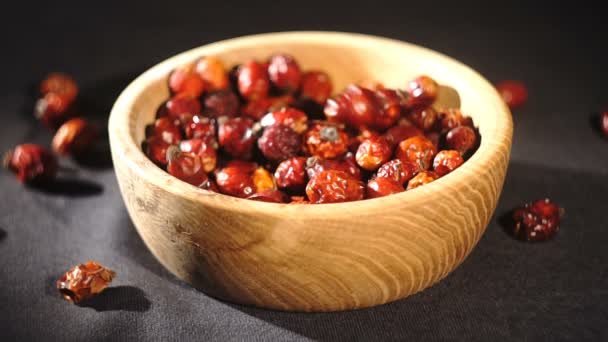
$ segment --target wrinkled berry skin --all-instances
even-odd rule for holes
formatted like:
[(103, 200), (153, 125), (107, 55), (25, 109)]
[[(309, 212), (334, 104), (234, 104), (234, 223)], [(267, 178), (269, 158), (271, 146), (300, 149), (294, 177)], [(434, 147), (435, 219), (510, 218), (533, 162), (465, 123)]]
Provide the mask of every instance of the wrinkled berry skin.
[(281, 161), (296, 156), (299, 152), (301, 148), (301, 136), (288, 126), (280, 125), (273, 125), (265, 129), (262, 136), (258, 140), (258, 147), (266, 159), (273, 161)]
[(361, 179), (361, 172), (356, 162), (355, 157), (351, 152), (347, 152), (343, 158), (339, 159), (324, 159), (316, 157), (311, 157), (306, 160), (306, 171), (310, 180), (322, 172), (329, 170), (335, 170), (345, 172), (349, 174), (357, 179)]
[[(351, 84), (346, 88), (344, 92), (327, 101), (324, 110), (325, 115), (329, 121), (339, 123), (344, 123), (353, 128), (377, 128), (378, 119), (384, 115), (379, 101), (373, 91), (359, 86)], [(394, 119), (396, 121), (398, 118), (398, 114)]]
[(186, 66), (173, 70), (169, 77), (169, 88), (173, 94), (187, 94), (195, 98), (199, 97), (205, 90), (205, 83), (195, 71), (193, 65), (186, 65)]
[(467, 126), (459, 126), (449, 131), (446, 136), (446, 145), (451, 149), (457, 150), (464, 154), (470, 150), (474, 148), (477, 142), (477, 137), (475, 131), (471, 128)]
[(276, 168), (274, 175), (278, 187), (291, 192), (295, 192), (303, 190), (306, 184), (307, 180), (306, 166), (307, 158), (303, 157), (295, 157), (282, 161)]
[(94, 261), (89, 261), (76, 266), (67, 271), (56, 283), (57, 288), (64, 298), (69, 301), (76, 304), (93, 297), (97, 295), (106, 289), (117, 274), (108, 268)]
[(195, 71), (204, 82), (207, 90), (214, 91), (228, 89), (229, 85), (229, 79), (228, 74), (224, 65), (217, 57), (207, 56), (200, 59), (195, 66)]
[(215, 122), (205, 117), (198, 115), (193, 115), (184, 123), (184, 127), (185, 137), (188, 139), (194, 139), (198, 138), (202, 139), (211, 143), (216, 143), (216, 128)]
[(349, 141), (348, 135), (338, 127), (331, 124), (321, 123), (316, 124), (305, 133), (304, 138), (304, 144), (306, 152), (310, 155), (325, 159), (333, 159), (341, 156), (346, 152), (347, 152)]
[(147, 135), (150, 136), (155, 135), (160, 137), (164, 140), (169, 144), (176, 144), (183, 139), (180, 124), (178, 120), (173, 119), (169, 117), (163, 117), (158, 119), (157, 119), (147, 132)]
[(427, 107), (433, 104), (437, 96), (439, 86), (436, 81), (428, 76), (422, 75), (409, 82), (406, 89), (407, 93), (409, 94), (407, 106), (410, 108), (419, 107)]
[(366, 198), (374, 198), (381, 197), (401, 192), (405, 190), (401, 184), (389, 178), (375, 178), (368, 181), (366, 188)]
[(166, 142), (162, 137), (158, 136), (152, 136), (143, 141), (142, 148), (147, 157), (157, 165), (164, 168), (168, 164), (167, 157), (167, 150), (171, 145)]
[(181, 119), (183, 114), (187, 114), (194, 115), (201, 113), (201, 105), (198, 99), (194, 97), (187, 93), (175, 95), (168, 100), (166, 104), (167, 114), (172, 118)]
[(362, 168), (370, 171), (374, 171), (389, 160), (392, 154), (392, 149), (388, 141), (381, 136), (365, 139), (359, 146), (355, 155), (357, 164)]
[(424, 136), (423, 132), (415, 126), (410, 124), (401, 124), (392, 127), (386, 131), (384, 135), (388, 142), (393, 146), (394, 146), (407, 139), (416, 136)]
[(209, 142), (199, 138), (196, 138), (188, 140), (184, 140), (179, 143), (179, 147), (180, 151), (188, 153), (192, 153), (200, 157), (205, 172), (208, 173), (216, 169), (217, 161), (217, 152), (213, 145)]
[(269, 171), (262, 167), (258, 167), (253, 173), (252, 177), (254, 185), (254, 191), (257, 193), (276, 189), (276, 182), (273, 175)]
[(405, 163), (412, 163), (418, 167), (418, 171), (424, 171), (429, 169), (437, 151), (435, 145), (428, 139), (422, 136), (414, 136), (403, 141), (398, 145), (395, 157)]
[(380, 109), (380, 115), (375, 118), (372, 127), (381, 131), (383, 131), (394, 125), (401, 115), (401, 110), (404, 99), (399, 92), (391, 89), (386, 89), (382, 88), (375, 91), (375, 97)]
[(298, 90), (302, 74), (299, 65), (292, 56), (285, 54), (278, 54), (271, 57), (268, 66), (268, 75), (273, 85), (278, 89), (288, 93), (292, 93)]
[(265, 202), (274, 203), (286, 203), (290, 202), (290, 198), (283, 192), (279, 190), (273, 189), (275, 190), (268, 190), (256, 193), (251, 195), (247, 197), (247, 199)]
[(269, 92), (270, 82), (267, 71), (264, 65), (255, 61), (250, 61), (243, 64), (239, 67), (237, 78), (238, 89), (240, 94), (245, 98), (249, 100), (254, 100), (267, 97)]
[(523, 105), (526, 101), (528, 97), (528, 92), (526, 86), (522, 82), (513, 80), (508, 80), (500, 82), (495, 86), (497, 90), (507, 105), (510, 109), (514, 109)]
[(600, 127), (603, 134), (607, 139), (608, 137), (608, 111), (604, 111), (600, 116)]
[(434, 159), (433, 164), (433, 168), (436, 174), (441, 177), (453, 171), (464, 163), (464, 160), (461, 153), (456, 150), (443, 150), (438, 152)]
[(267, 127), (275, 125), (284, 125), (289, 127), (297, 133), (299, 134), (303, 133), (307, 130), (308, 126), (308, 119), (307, 115), (303, 112), (299, 110), (294, 108), (285, 107), (278, 110), (273, 111), (267, 114), (261, 119), (260, 123), (263, 127)]
[(513, 227), (513, 234), (517, 239), (534, 242), (545, 241), (550, 239), (555, 236), (559, 229), (560, 221), (564, 214), (564, 210), (548, 199), (544, 199), (529, 203), (524, 206), (514, 210), (512, 217), (514, 222)]
[(415, 108), (408, 114), (407, 118), (419, 128), (424, 131), (427, 132), (433, 129), (437, 121), (438, 117), (438, 113), (431, 107), (424, 108)]
[(218, 170), (215, 175), (217, 185), (221, 193), (242, 198), (245, 198), (251, 195), (255, 192), (255, 186), (253, 180), (253, 174), (258, 166), (254, 163), (237, 160), (234, 160), (229, 162), (226, 166)]
[(363, 199), (365, 194), (365, 188), (362, 182), (345, 172), (334, 170), (328, 170), (320, 173), (315, 177), (310, 180), (306, 187), (306, 193), (310, 201), (317, 204), (326, 203), (332, 203), (354, 201)]
[(330, 78), (324, 71), (308, 71), (303, 74), (300, 83), (300, 96), (314, 101), (319, 104), (323, 105), (328, 98), (330, 97), (333, 90), (333, 86)]
[(415, 175), (418, 170), (418, 168), (415, 164), (411, 163), (405, 163), (398, 159), (394, 159), (386, 163), (381, 166), (376, 173), (376, 178), (386, 178), (403, 185), (411, 179)]
[(44, 183), (53, 180), (56, 175), (58, 167), (58, 163), (54, 155), (48, 150), (40, 145), (32, 144), (22, 144), (5, 153), (3, 160), (3, 166), (14, 174), (18, 181), (22, 183), (37, 184)]
[(237, 116), (239, 109), (239, 101), (237, 96), (233, 92), (228, 90), (224, 90), (206, 94), (203, 101), (204, 103), (204, 112), (206, 116), (213, 118), (217, 118), (223, 116), (229, 117), (233, 117)]
[(450, 108), (452, 109), (443, 110), (438, 113), (438, 118), (437, 125), (438, 130), (442, 133), (446, 133), (454, 128), (464, 125), (467, 122), (466, 118), (459, 109)]
[(351, 115), (351, 108), (350, 101), (347, 96), (343, 92), (334, 97), (327, 100), (323, 110), (326, 117), (329, 122), (338, 123), (346, 123), (349, 119)]
[[(201, 187), (207, 182), (208, 178), (207, 174), (205, 171), (202, 159), (197, 155), (193, 153), (183, 152), (179, 151), (179, 149), (173, 146), (168, 149), (168, 158), (167, 172), (177, 178), (197, 187)], [(171, 151), (175, 148), (175, 152)]]
[(57, 130), (52, 140), (52, 148), (55, 153), (65, 156), (71, 154), (76, 156), (82, 154), (94, 141), (98, 135), (97, 130), (94, 126), (84, 119), (80, 118), (75, 118), (67, 121)]
[(226, 121), (219, 125), (218, 132), (218, 141), (223, 150), (235, 158), (242, 159), (251, 159), (252, 151), (255, 141), (255, 137), (252, 130), (253, 122), (252, 120), (245, 118), (234, 118)]
[(411, 190), (429, 183), (439, 178), (439, 175), (432, 171), (422, 171), (412, 178), (408, 183), (407, 190)]

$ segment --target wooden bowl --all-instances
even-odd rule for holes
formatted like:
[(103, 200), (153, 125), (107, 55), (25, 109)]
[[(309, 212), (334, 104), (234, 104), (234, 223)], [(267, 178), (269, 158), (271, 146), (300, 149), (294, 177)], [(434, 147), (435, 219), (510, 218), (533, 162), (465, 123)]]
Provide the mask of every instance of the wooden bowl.
[[(357, 34), (326, 32), (288, 32), (256, 35), (222, 41), (184, 52), (153, 67), (140, 76), (125, 89), (114, 105), (108, 126), (115, 170), (124, 201), (137, 230), (148, 247), (161, 263), (175, 275), (212, 296), (237, 303), (287, 311), (333, 311), (368, 307), (400, 299), (426, 288), (446, 276), (470, 253), (484, 231), (492, 215), (502, 188), (511, 148), (512, 124), (510, 113), (492, 85), (472, 69), (448, 57), (428, 49), (395, 40)], [(171, 176), (153, 164), (141, 151), (145, 125), (153, 121), (157, 107), (168, 97), (167, 76), (172, 69), (205, 55), (217, 55), (229, 66), (254, 58), (263, 59), (276, 52), (285, 52), (294, 55), (304, 69), (324, 69), (331, 75), (336, 91), (341, 90), (349, 83), (365, 79), (379, 80), (390, 87), (405, 87), (406, 81), (424, 73), (458, 91), (463, 111), (472, 116), (482, 136), (480, 148), (463, 166), (443, 178), (417, 189), (382, 198), (346, 203), (315, 205), (286, 205), (246, 200), (201, 190)], [(438, 104), (458, 105), (458, 98), (445, 87)]]

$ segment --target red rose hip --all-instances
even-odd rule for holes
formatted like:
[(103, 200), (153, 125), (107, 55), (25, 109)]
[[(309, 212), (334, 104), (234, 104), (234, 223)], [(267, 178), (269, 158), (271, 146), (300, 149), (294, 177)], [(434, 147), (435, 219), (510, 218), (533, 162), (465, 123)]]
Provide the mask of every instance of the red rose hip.
[(188, 65), (176, 69), (169, 75), (169, 87), (173, 94), (187, 94), (195, 98), (200, 96), (205, 91), (205, 85), (203, 80), (194, 70), (194, 65)]
[(143, 150), (147, 157), (151, 160), (157, 165), (161, 167), (165, 167), (168, 163), (167, 158), (167, 150), (171, 145), (166, 142), (162, 137), (158, 136), (151, 136), (143, 142), (142, 146)]
[(386, 163), (381, 166), (376, 173), (376, 178), (387, 178), (392, 180), (402, 185), (408, 181), (418, 172), (418, 168), (415, 164), (411, 163), (405, 163), (398, 159), (394, 159)]
[(208, 177), (201, 157), (193, 153), (181, 152), (176, 146), (171, 146), (167, 151), (167, 157), (168, 163), (167, 168), (167, 172), (177, 178), (197, 187), (204, 186), (208, 180)]
[(94, 141), (97, 137), (97, 131), (94, 126), (84, 119), (80, 118), (74, 118), (64, 123), (57, 131), (52, 140), (52, 145), (53, 151), (60, 155), (67, 155), (69, 154), (78, 155), (84, 152)]
[(512, 233), (518, 239), (535, 242), (544, 241), (550, 239), (555, 236), (559, 229), (560, 221), (564, 214), (564, 209), (548, 199), (542, 199), (525, 205), (515, 210), (512, 215), (513, 221)]
[(411, 111), (407, 117), (412, 122), (419, 128), (424, 131), (430, 131), (434, 127), (437, 120), (438, 116), (437, 112), (431, 107), (425, 108), (416, 108)]
[(227, 71), (223, 63), (217, 57), (207, 56), (200, 59), (195, 66), (195, 71), (204, 82), (208, 90), (214, 91), (227, 89), (229, 86), (229, 80)]
[(204, 111), (205, 115), (209, 117), (216, 118), (224, 116), (229, 117), (233, 117), (237, 116), (239, 109), (239, 101), (236, 95), (232, 91), (226, 90), (206, 94), (203, 100), (204, 104)]
[(240, 66), (237, 76), (238, 89), (241, 95), (249, 100), (254, 100), (266, 97), (268, 96), (270, 83), (267, 71), (263, 64), (255, 61), (250, 61)]
[(374, 198), (381, 197), (405, 191), (404, 190), (403, 185), (389, 178), (375, 178), (368, 181), (366, 188), (366, 198)]
[(175, 95), (168, 100), (166, 104), (167, 114), (171, 117), (177, 119), (182, 119), (182, 115), (185, 114), (195, 115), (201, 113), (201, 104), (198, 99), (187, 93), (184, 93)]
[(432, 171), (422, 171), (411, 179), (408, 183), (407, 190), (411, 190), (429, 183), (434, 181), (439, 178), (439, 175)]
[(199, 138), (193, 138), (195, 139), (185, 140), (180, 142), (179, 147), (182, 152), (192, 153), (200, 157), (202, 162), (204, 171), (208, 173), (214, 170), (216, 166), (217, 162), (217, 152), (213, 145), (209, 142)]
[(169, 117), (161, 117), (155, 121), (148, 131), (148, 136), (154, 135), (159, 136), (169, 144), (176, 144), (180, 142), (182, 138), (181, 128), (179, 121)]
[(303, 112), (299, 110), (294, 108), (285, 107), (278, 110), (273, 111), (267, 114), (261, 119), (260, 123), (263, 127), (267, 127), (275, 125), (284, 125), (289, 127), (297, 133), (299, 134), (303, 133), (307, 130), (308, 126), (308, 120), (307, 115)]
[(422, 75), (409, 82), (406, 89), (409, 95), (408, 100), (408, 108), (419, 107), (426, 107), (431, 105), (436, 99), (439, 87), (436, 81), (426, 75)]
[(301, 97), (310, 99), (314, 101), (319, 104), (324, 104), (331, 94), (333, 89), (331, 81), (329, 77), (325, 72), (321, 71), (308, 71), (303, 74), (301, 80), (301, 88), (300, 95)]
[(477, 137), (475, 131), (471, 128), (467, 126), (461, 126), (453, 129), (448, 132), (446, 136), (446, 145), (451, 149), (457, 150), (464, 154), (468, 151), (474, 148), (477, 142)]
[(255, 138), (252, 127), (253, 127), (253, 121), (246, 118), (232, 118), (220, 124), (218, 130), (218, 141), (223, 150), (235, 158), (243, 159), (247, 159), (251, 158), (252, 150), (255, 142)]
[(299, 87), (302, 74), (299, 65), (292, 56), (285, 54), (279, 54), (271, 57), (268, 67), (268, 74), (271, 81), (276, 88), (289, 93), (295, 92)]
[(522, 106), (526, 101), (528, 97), (528, 92), (526, 86), (522, 82), (513, 80), (508, 80), (500, 82), (495, 86), (497, 90), (509, 108), (513, 109)]
[(417, 166), (418, 171), (428, 170), (431, 165), (437, 151), (435, 145), (425, 137), (421, 136), (414, 136), (403, 141), (398, 145), (396, 153), (396, 158), (400, 159), (404, 163), (412, 163)]
[(274, 174), (278, 188), (290, 191), (298, 191), (303, 190), (307, 182), (306, 165), (307, 159), (304, 157), (294, 157), (281, 162), (277, 167)]
[(334, 170), (328, 170), (320, 173), (309, 181), (306, 187), (306, 193), (309, 199), (313, 203), (332, 203), (354, 201), (364, 199), (365, 190), (362, 182), (345, 172)]
[(217, 186), (221, 193), (238, 197), (245, 198), (251, 195), (255, 192), (255, 186), (253, 180), (253, 174), (258, 166), (254, 163), (236, 160), (233, 160), (224, 167), (215, 172)]
[(434, 159), (433, 163), (433, 167), (438, 176), (443, 176), (451, 172), (462, 165), (464, 161), (460, 152), (456, 150), (443, 150), (438, 152)]
[(310, 155), (325, 159), (333, 159), (343, 155), (347, 151), (349, 142), (348, 135), (338, 127), (331, 124), (321, 123), (317, 123), (304, 134), (304, 141), (305, 149)]
[(371, 171), (375, 170), (388, 161), (392, 154), (392, 149), (388, 141), (384, 137), (380, 136), (366, 139), (358, 147), (356, 155), (356, 163), (362, 168)]
[(48, 150), (40, 145), (32, 144), (21, 144), (6, 153), (3, 158), (3, 166), (14, 174), (18, 181), (22, 183), (43, 183), (54, 179), (58, 168), (58, 163), (54, 155)]
[(266, 158), (271, 161), (281, 161), (296, 156), (301, 148), (301, 136), (288, 126), (280, 125), (273, 125), (265, 129), (262, 136), (258, 140), (258, 147), (264, 156)]
[(205, 117), (198, 115), (193, 115), (184, 123), (184, 127), (185, 137), (189, 139), (199, 138), (212, 143), (217, 144), (215, 134), (216, 127), (215, 122)]

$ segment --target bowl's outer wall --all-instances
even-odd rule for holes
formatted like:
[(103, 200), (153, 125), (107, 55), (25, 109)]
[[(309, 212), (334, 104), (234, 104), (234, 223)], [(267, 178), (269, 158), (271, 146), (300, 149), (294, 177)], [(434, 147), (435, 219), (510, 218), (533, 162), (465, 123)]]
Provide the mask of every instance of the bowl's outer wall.
[[(471, 69), (441, 54), (402, 42), (353, 34), (300, 32), (260, 35), (235, 39), (192, 50), (170, 59), (144, 73), (123, 92), (112, 111), (109, 128), (114, 166), (122, 195), (134, 224), (147, 246), (163, 265), (179, 277), (211, 295), (234, 302), (281, 310), (300, 311), (331, 311), (366, 307), (396, 300), (426, 288), (447, 275), (469, 254), (485, 229), (494, 210), (502, 188), (510, 153), (512, 126), (510, 114), (492, 86)], [(277, 51), (292, 53), (305, 69), (318, 68), (328, 71), (338, 90), (350, 82), (365, 79), (383, 80), (387, 86), (403, 86), (404, 81), (424, 73), (458, 90), (463, 111), (473, 116), (483, 138), (480, 147), (474, 156), (455, 172), (435, 182), (415, 190), (379, 199), (332, 205), (280, 205), (237, 199), (194, 188), (168, 175), (149, 161), (140, 150), (145, 125), (153, 120), (156, 109), (168, 95), (166, 77), (171, 69), (204, 55), (217, 55), (231, 65), (253, 57), (261, 59)], [(453, 104), (454, 98), (443, 97), (439, 102)]]

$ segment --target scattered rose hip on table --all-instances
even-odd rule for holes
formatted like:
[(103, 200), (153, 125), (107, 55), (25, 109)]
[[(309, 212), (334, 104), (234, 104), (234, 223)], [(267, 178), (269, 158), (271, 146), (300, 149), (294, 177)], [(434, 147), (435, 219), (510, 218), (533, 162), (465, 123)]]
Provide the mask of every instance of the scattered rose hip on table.
[(94, 261), (90, 261), (76, 266), (66, 272), (57, 282), (57, 288), (65, 299), (73, 303), (79, 303), (97, 295), (107, 288), (116, 275), (115, 272)]
[(514, 210), (512, 215), (513, 223), (512, 232), (515, 237), (522, 240), (536, 242), (543, 241), (553, 238), (558, 231), (561, 219), (565, 213), (564, 209), (548, 199), (542, 199), (533, 202), (524, 204), (523, 206)]
[(71, 109), (77, 97), (79, 90), (77, 83), (69, 75), (61, 73), (51, 73), (41, 82), (39, 88), (41, 97), (36, 102), (34, 110), (34, 116), (39, 119), (42, 123), (51, 128), (55, 128), (67, 120), (71, 115)]
[(6, 152), (3, 158), (3, 166), (14, 174), (18, 181), (25, 183), (36, 184), (50, 181), (55, 178), (58, 168), (58, 163), (56, 157), (47, 149), (39, 145), (33, 144), (21, 144)]
[(528, 92), (526, 86), (522, 82), (514, 80), (506, 80), (496, 84), (496, 88), (499, 93), (509, 108), (514, 109), (523, 105), (526, 101), (528, 97)]
[[(54, 152), (60, 155), (66, 155), (71, 154), (76, 156), (85, 152), (91, 145), (98, 136), (97, 128), (82, 118), (75, 118), (67, 121), (57, 130), (52, 140), (52, 147)], [(178, 128), (176, 128), (177, 133), (179, 134)]]

